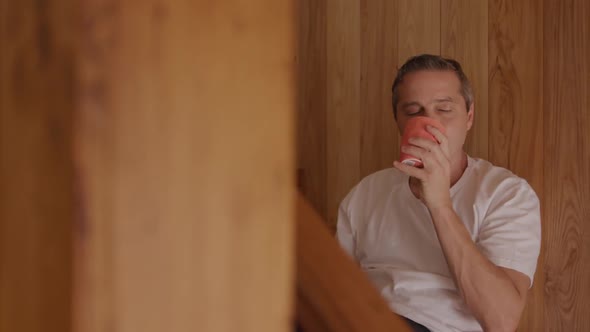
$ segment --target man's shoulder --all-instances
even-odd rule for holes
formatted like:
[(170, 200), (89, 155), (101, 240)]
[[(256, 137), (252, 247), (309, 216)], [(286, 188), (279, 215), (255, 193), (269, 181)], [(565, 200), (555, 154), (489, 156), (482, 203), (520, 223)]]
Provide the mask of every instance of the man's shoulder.
[(472, 165), (473, 175), (479, 179), (484, 181), (488, 181), (501, 182), (506, 180), (509, 181), (526, 181), (514, 173), (510, 170), (506, 168), (492, 164), (490, 161), (484, 159), (478, 158), (471, 158), (470, 162)]
[(368, 175), (363, 178), (359, 181), (358, 185), (368, 186), (369, 185), (380, 185), (384, 183), (388, 183), (389, 184), (402, 181), (405, 175), (400, 171), (395, 168), (387, 168), (375, 172)]
[(352, 201), (374, 201), (374, 198), (387, 194), (389, 192), (398, 185), (402, 183), (408, 177), (400, 171), (394, 168), (389, 168), (380, 170), (366, 176), (359, 181), (351, 190), (343, 202), (344, 204), (348, 204)]
[(485, 159), (475, 158), (471, 158), (470, 162), (472, 167), (471, 177), (473, 181), (475, 181), (479, 190), (489, 194), (490, 196), (494, 196), (500, 193), (504, 193), (519, 188), (522, 190), (534, 193), (533, 189), (525, 179), (519, 176), (508, 169), (500, 166), (495, 165)]
[(391, 190), (406, 181), (409, 177), (394, 167), (381, 170), (377, 171), (366, 176), (359, 181), (354, 188), (357, 192), (377, 194), (382, 194)]

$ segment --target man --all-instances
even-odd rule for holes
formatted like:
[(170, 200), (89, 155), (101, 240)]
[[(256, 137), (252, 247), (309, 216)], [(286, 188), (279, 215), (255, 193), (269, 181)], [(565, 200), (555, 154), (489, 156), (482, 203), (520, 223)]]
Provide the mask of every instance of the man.
[(402, 150), (423, 160), (423, 169), (394, 162), (394, 168), (382, 170), (363, 179), (344, 199), (339, 210), (337, 237), (342, 246), (361, 266), (390, 305), (392, 310), (406, 318), (416, 331), (513, 331), (517, 328), (536, 267), (541, 237), (539, 200), (527, 182), (508, 171), (483, 160), (468, 157), (463, 149), (466, 136), (472, 126), (475, 113), (472, 89), (458, 62), (433, 55), (420, 55), (410, 59), (400, 68), (392, 87), (394, 116), (402, 134), (406, 123), (413, 116), (424, 116), (436, 119), (444, 126), (446, 134), (430, 126), (428, 130), (438, 142), (420, 138), (413, 139)]

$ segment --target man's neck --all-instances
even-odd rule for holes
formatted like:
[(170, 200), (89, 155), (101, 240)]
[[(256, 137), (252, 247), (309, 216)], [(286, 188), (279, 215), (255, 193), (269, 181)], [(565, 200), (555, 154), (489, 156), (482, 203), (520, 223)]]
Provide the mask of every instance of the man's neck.
[(450, 183), (451, 187), (458, 182), (461, 177), (465, 171), (468, 165), (468, 159), (467, 154), (463, 151), (460, 152), (460, 156), (459, 158), (455, 158), (451, 162), (451, 174)]

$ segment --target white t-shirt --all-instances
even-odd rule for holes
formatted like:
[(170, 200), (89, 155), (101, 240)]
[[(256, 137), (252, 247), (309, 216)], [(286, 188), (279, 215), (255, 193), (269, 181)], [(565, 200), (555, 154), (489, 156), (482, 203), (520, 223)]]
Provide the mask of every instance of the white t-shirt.
[[(396, 169), (390, 168), (375, 173), (365, 178), (349, 193), (340, 205), (337, 229), (337, 237), (341, 245), (360, 265), (389, 304), (392, 310), (421, 324), (434, 331), (482, 331), (481, 327), (471, 313), (457, 290), (448, 267), (429, 213), (425, 205), (413, 195), (409, 187), (409, 177)], [(541, 234), (539, 201), (535, 193), (526, 181), (503, 168), (497, 167), (486, 161), (469, 157), (467, 167), (461, 178), (450, 190), (454, 208), (479, 249), (494, 264), (521, 272), (528, 276), (532, 282), (540, 249)]]

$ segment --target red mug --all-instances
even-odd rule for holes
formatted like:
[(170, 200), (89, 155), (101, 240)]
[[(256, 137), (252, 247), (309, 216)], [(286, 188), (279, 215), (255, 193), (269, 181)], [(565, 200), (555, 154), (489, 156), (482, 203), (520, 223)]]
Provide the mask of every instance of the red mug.
[[(428, 139), (438, 143), (438, 140), (425, 129), (429, 125), (438, 129), (444, 134), (445, 133), (445, 129), (439, 121), (425, 116), (417, 116), (409, 119), (406, 123), (402, 137), (401, 147), (411, 145), (408, 141), (410, 138), (419, 137)], [(400, 162), (404, 164), (420, 168), (423, 167), (422, 160), (408, 153), (400, 152)]]

